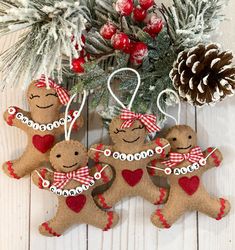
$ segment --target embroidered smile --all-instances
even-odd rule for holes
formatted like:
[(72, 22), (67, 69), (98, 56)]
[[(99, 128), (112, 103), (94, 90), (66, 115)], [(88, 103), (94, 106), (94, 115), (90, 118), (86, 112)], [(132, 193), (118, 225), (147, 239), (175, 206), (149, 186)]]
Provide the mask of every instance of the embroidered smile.
[(190, 146), (183, 148), (185, 147), (177, 147), (178, 150), (188, 149), (192, 147), (192, 145), (188, 145)]
[(74, 167), (79, 163), (76, 163), (70, 166), (67, 166), (63, 165), (64, 168), (70, 168)]
[(132, 143), (137, 141), (141, 138), (139, 137), (134, 140), (130, 141), (123, 139), (124, 142), (128, 143)]
[(53, 106), (53, 104), (46, 106), (40, 106), (36, 105), (38, 108), (45, 109), (49, 108)]

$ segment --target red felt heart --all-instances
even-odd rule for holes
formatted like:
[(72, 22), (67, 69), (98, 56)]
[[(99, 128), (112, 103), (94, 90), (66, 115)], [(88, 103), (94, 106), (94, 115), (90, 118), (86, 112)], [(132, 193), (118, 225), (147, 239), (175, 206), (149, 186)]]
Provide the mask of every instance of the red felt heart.
[(125, 180), (129, 185), (133, 187), (134, 186), (140, 181), (143, 175), (143, 171), (142, 169), (138, 169), (134, 171), (128, 170), (124, 170), (122, 171), (122, 175)]
[(66, 203), (69, 208), (73, 211), (77, 213), (79, 213), (82, 209), (84, 206), (86, 202), (86, 196), (84, 195), (79, 195), (77, 196), (70, 196), (66, 198)]
[(49, 149), (51, 149), (54, 143), (55, 139), (56, 138), (52, 135), (48, 135), (42, 136), (38, 135), (34, 135), (32, 139), (32, 142), (35, 148), (42, 153), (46, 153)]
[(190, 178), (186, 177), (181, 177), (178, 181), (179, 184), (185, 192), (189, 195), (190, 195), (194, 194), (197, 190), (199, 186), (200, 182), (200, 180), (198, 176), (194, 176)]

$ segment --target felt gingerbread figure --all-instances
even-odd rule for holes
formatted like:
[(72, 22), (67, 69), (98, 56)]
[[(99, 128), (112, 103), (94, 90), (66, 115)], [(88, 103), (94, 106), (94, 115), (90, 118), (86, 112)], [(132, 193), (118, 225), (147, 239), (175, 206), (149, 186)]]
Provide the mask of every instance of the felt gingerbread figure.
[[(220, 166), (222, 159), (222, 153), (216, 148), (210, 147), (202, 152), (201, 148), (197, 145), (197, 136), (195, 131), (190, 127), (186, 125), (175, 125), (168, 130), (165, 137), (171, 143), (171, 151), (169, 155), (169, 159), (161, 161), (153, 161), (151, 167), (156, 175), (167, 177), (170, 185), (170, 191), (168, 200), (163, 209), (157, 209), (151, 218), (153, 224), (160, 228), (170, 228), (173, 223), (187, 211), (198, 211), (218, 220), (227, 215), (230, 209), (230, 204), (226, 199), (213, 197), (207, 192), (202, 182), (202, 174), (211, 168)], [(159, 95), (158, 100), (159, 109), (168, 116), (174, 119), (178, 123), (175, 118), (162, 111), (159, 105), (159, 100), (161, 95)], [(178, 100), (180, 104), (180, 101), (177, 94), (171, 90), (162, 91), (162, 93), (172, 92), (177, 95)]]
[[(118, 215), (111, 211), (106, 212), (99, 209), (95, 203), (91, 194), (95, 186), (95, 180), (100, 179), (102, 171), (98, 172), (93, 177), (89, 174), (94, 170), (89, 170), (87, 165), (88, 159), (88, 155), (84, 146), (78, 141), (70, 140), (71, 128), (75, 120), (79, 115), (78, 113), (75, 117), (67, 133), (67, 129), (65, 124), (65, 140), (58, 143), (53, 147), (50, 153), (50, 162), (54, 170), (53, 172), (44, 168), (37, 170), (33, 173), (33, 180), (35, 184), (41, 188), (47, 189), (58, 195), (58, 205), (57, 212), (54, 218), (42, 224), (39, 228), (40, 233), (46, 236), (60, 236), (69, 228), (73, 225), (78, 224), (86, 223), (102, 229), (106, 231), (118, 223)], [(84, 90), (84, 98), (80, 110), (82, 110), (86, 97), (86, 93)]]
[[(4, 118), (8, 125), (17, 127), (25, 132), (28, 137), (28, 143), (24, 153), (18, 160), (10, 160), (3, 164), (3, 171), (9, 176), (18, 179), (30, 173), (41, 165), (42, 162), (47, 162), (49, 159), (49, 153), (59, 136), (64, 133), (64, 121), (65, 123), (64, 114), (60, 114), (60, 108), (68, 102), (69, 96), (67, 91), (51, 79), (46, 80), (43, 75), (39, 80), (33, 82), (29, 85), (27, 93), (27, 100), (29, 105), (30, 113), (16, 107), (10, 107), (4, 114)], [(80, 128), (83, 124), (83, 120), (81, 116), (74, 125), (74, 129)], [(71, 111), (67, 118), (69, 122), (72, 120), (73, 115), (73, 111)]]
[[(98, 205), (104, 208), (109, 208), (113, 206), (123, 198), (129, 196), (140, 196), (154, 204), (160, 204), (166, 201), (167, 195), (167, 190), (163, 188), (160, 188), (153, 184), (146, 168), (149, 162), (156, 158), (164, 158), (169, 150), (169, 144), (167, 140), (159, 138), (151, 142), (145, 143), (146, 137), (150, 132), (160, 131), (156, 124), (156, 116), (145, 114), (136, 114), (131, 111), (131, 107), (140, 85), (140, 77), (137, 71), (130, 68), (122, 68), (112, 73), (108, 80), (108, 88), (111, 94), (114, 98), (123, 108), (121, 115), (112, 119), (109, 129), (109, 134), (114, 143), (113, 145), (104, 145), (100, 144), (92, 145), (89, 151), (89, 157), (95, 161), (111, 165), (114, 170), (114, 179), (110, 188), (105, 192), (94, 197)], [(138, 84), (129, 104), (127, 108), (114, 94), (110, 86), (111, 78), (118, 72), (123, 71), (124, 70), (130, 70), (137, 74), (138, 80)]]

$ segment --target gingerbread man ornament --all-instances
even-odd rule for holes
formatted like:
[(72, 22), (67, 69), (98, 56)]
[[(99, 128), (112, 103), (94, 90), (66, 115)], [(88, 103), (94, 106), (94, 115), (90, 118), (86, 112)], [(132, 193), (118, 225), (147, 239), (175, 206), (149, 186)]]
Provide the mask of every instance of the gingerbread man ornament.
[[(149, 162), (156, 158), (164, 158), (170, 148), (167, 140), (159, 138), (153, 141), (146, 143), (145, 140), (148, 133), (159, 131), (159, 129), (156, 125), (156, 116), (145, 114), (136, 114), (131, 111), (131, 107), (140, 85), (140, 76), (136, 70), (129, 68), (122, 68), (112, 73), (109, 78), (108, 83), (108, 88), (111, 94), (123, 109), (121, 115), (112, 119), (109, 129), (109, 133), (114, 145), (104, 145), (100, 144), (92, 145), (89, 151), (89, 157), (93, 159), (96, 162), (108, 164), (114, 169), (114, 179), (110, 188), (105, 192), (94, 197), (97, 203), (100, 206), (104, 208), (109, 208), (113, 206), (123, 198), (129, 196), (141, 196), (147, 200), (154, 204), (160, 204), (166, 201), (167, 195), (167, 190), (158, 187), (154, 185), (150, 177), (146, 168)], [(127, 108), (114, 94), (110, 86), (111, 78), (118, 72), (123, 71), (124, 70), (129, 70), (134, 72), (138, 78), (138, 84), (129, 104)]]
[[(65, 121), (64, 114), (60, 114), (60, 110), (69, 100), (69, 96), (66, 90), (56, 83), (51, 79), (47, 79), (43, 76), (38, 80), (33, 82), (29, 85), (27, 93), (27, 99), (30, 109), (30, 113), (16, 107), (10, 107), (4, 114), (4, 118), (8, 125), (17, 127), (22, 130), (27, 134), (28, 138), (27, 146), (22, 156), (16, 160), (10, 160), (3, 164), (3, 170), (8, 176), (13, 178), (18, 179), (30, 173), (41, 165), (41, 163), (49, 161), (49, 153), (59, 136), (64, 133), (64, 126)], [(81, 116), (73, 127), (77, 129), (83, 125), (83, 120)], [(73, 112), (72, 110), (66, 119), (70, 122), (73, 116)]]
[[(230, 209), (230, 204), (226, 199), (213, 197), (207, 192), (202, 182), (202, 174), (211, 168), (220, 166), (222, 159), (222, 153), (216, 148), (209, 148), (202, 152), (201, 148), (197, 144), (197, 136), (195, 131), (190, 127), (186, 125), (179, 125), (179, 117), (177, 122), (175, 118), (162, 111), (164, 113), (175, 120), (177, 124), (168, 130), (165, 137), (171, 143), (171, 151), (167, 160), (159, 161), (153, 161), (151, 166), (153, 175), (155, 175), (167, 177), (170, 185), (170, 191), (168, 200), (162, 209), (157, 209), (151, 218), (153, 224), (160, 228), (170, 228), (172, 224), (186, 212), (189, 211), (199, 211), (217, 220), (218, 220), (227, 215)], [(172, 92), (177, 96), (180, 106), (180, 101), (178, 96), (173, 90), (168, 90), (161, 92), (164, 93)], [(161, 95), (158, 96), (158, 104), (160, 111), (159, 100)]]
[[(70, 140), (70, 136), (72, 123), (68, 132), (65, 124), (65, 140), (58, 143), (53, 147), (50, 153), (50, 161), (54, 170), (52, 171), (43, 168), (33, 173), (33, 180), (35, 184), (41, 188), (47, 189), (58, 195), (58, 205), (57, 212), (54, 218), (42, 224), (39, 228), (40, 233), (46, 236), (60, 236), (73, 225), (86, 223), (102, 229), (106, 231), (118, 223), (118, 215), (111, 211), (106, 212), (99, 209), (95, 203), (91, 194), (95, 186), (95, 180), (100, 179), (102, 171), (95, 173), (94, 178), (89, 174), (95, 170), (93, 169), (88, 169), (87, 163), (88, 161), (88, 156), (85, 147), (78, 141)], [(84, 93), (83, 103), (80, 110), (82, 110), (86, 97), (86, 93)], [(74, 117), (72, 124), (79, 115), (79, 114)]]

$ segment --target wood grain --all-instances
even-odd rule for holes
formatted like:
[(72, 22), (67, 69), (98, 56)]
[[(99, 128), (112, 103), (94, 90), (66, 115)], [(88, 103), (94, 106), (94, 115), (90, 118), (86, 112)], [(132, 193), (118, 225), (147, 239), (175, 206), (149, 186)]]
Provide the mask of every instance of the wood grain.
[[(233, 237), (235, 233), (235, 217), (233, 208), (229, 216), (219, 222), (197, 213), (188, 213), (184, 216), (169, 230), (158, 230), (150, 223), (150, 216), (156, 207), (139, 197), (127, 198), (122, 201), (113, 208), (120, 214), (120, 222), (114, 229), (107, 232), (103, 232), (91, 226), (81, 225), (73, 228), (64, 236), (60, 238), (47, 238), (40, 235), (37, 228), (42, 222), (52, 217), (56, 210), (56, 197), (51, 193), (40, 190), (31, 183), (29, 177), (17, 181), (10, 179), (1, 173), (0, 178), (0, 250), (7, 250), (79, 250), (170, 250), (174, 249), (179, 250), (235, 250), (235, 244)], [(186, 123), (197, 129), (200, 146), (204, 148), (208, 146), (218, 146), (224, 154), (224, 161), (221, 168), (214, 169), (205, 174), (203, 180), (211, 194), (228, 197), (234, 207), (235, 201), (235, 194), (234, 183), (235, 173), (234, 169), (235, 161), (233, 157), (235, 134), (234, 126), (235, 118), (234, 110), (235, 104), (235, 97), (228, 99), (214, 107), (206, 107), (195, 112), (192, 106), (183, 105), (182, 114), (182, 123)], [(26, 138), (22, 131), (8, 126), (0, 118), (0, 135), (2, 139), (0, 146), (0, 162), (2, 163), (7, 160), (20, 156), (26, 143)], [(89, 146), (95, 142), (108, 142), (107, 132), (103, 127), (99, 116), (93, 111), (86, 109), (83, 114), (86, 118), (85, 127), (75, 137), (82, 141), (85, 145)], [(235, 2), (230, 0), (230, 4), (226, 9), (226, 13), (230, 20), (223, 24), (220, 29), (224, 32), (223, 36), (218, 37), (218, 41), (222, 42), (225, 48), (231, 48), (235, 53), (235, 31), (234, 16)], [(24, 91), (20, 89), (6, 89), (0, 95), (1, 114), (9, 105), (16, 105), (20, 107), (27, 108), (25, 101)], [(12, 36), (3, 37), (0, 41), (0, 52), (4, 50), (18, 39), (19, 33)], [(173, 108), (172, 113), (177, 111)]]

